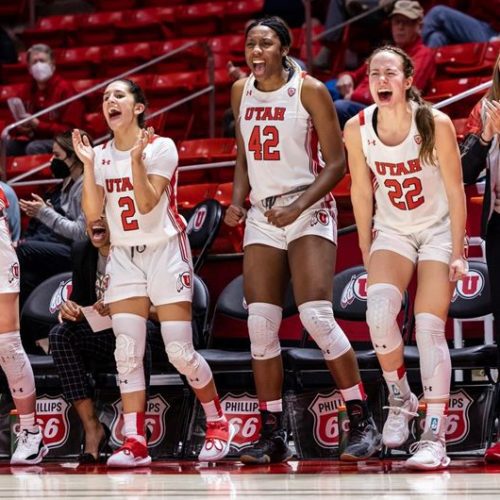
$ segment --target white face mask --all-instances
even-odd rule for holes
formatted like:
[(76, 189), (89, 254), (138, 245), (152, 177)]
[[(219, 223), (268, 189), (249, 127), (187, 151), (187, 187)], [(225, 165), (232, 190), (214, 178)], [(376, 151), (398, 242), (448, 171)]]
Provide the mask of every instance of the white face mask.
[(30, 71), (34, 79), (39, 82), (43, 82), (49, 79), (53, 74), (54, 70), (51, 64), (46, 62), (39, 61), (35, 63), (30, 67)]

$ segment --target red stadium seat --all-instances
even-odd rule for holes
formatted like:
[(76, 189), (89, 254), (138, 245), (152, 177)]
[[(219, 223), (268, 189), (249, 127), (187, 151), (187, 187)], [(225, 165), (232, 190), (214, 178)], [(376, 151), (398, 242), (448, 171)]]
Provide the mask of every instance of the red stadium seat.
[(133, 68), (153, 58), (149, 42), (138, 42), (136, 43), (131, 43), (116, 45), (108, 47), (103, 47), (102, 54), (102, 65), (99, 71), (103, 77), (112, 77)]
[(105, 120), (101, 112), (89, 113), (85, 115), (84, 120), (84, 124), (83, 129), (89, 133), (93, 139), (97, 139), (103, 136), (108, 132), (108, 128)]
[(109, 44), (114, 42), (116, 38), (116, 24), (122, 20), (123, 16), (127, 14), (127, 11), (118, 11), (116, 12), (98, 12), (90, 14), (83, 18), (79, 27), (77, 34), (78, 41), (80, 45), (96, 45)]
[(18, 84), (6, 85), (0, 86), (0, 106), (4, 107), (7, 106), (7, 100), (12, 97), (16, 97), (22, 95), (27, 89), (29, 84), (25, 83), (20, 83), (22, 84)]
[[(21, 174), (23, 174), (30, 171), (36, 167), (40, 166), (45, 163), (49, 162), (52, 157), (52, 154), (42, 154), (38, 155), (25, 156), (13, 157), (7, 157), (6, 173), (7, 179), (10, 179)], [(39, 179), (47, 179), (52, 177), (51, 171), (49, 166), (48, 166), (36, 174), (35, 174), (34, 178)]]
[(483, 64), (485, 52), (487, 47), (487, 43), (464, 43), (439, 47), (435, 53), (435, 57), (438, 73), (442, 73), (450, 75), (470, 75), (472, 76), (482, 69), (489, 68)]
[[(197, 44), (170, 57), (160, 62), (154, 67), (154, 71), (159, 74), (170, 72), (186, 71), (190, 69), (196, 69), (206, 64), (206, 52), (201, 44)], [(153, 57), (157, 57), (177, 49), (190, 42), (197, 41), (203, 41), (203, 38), (180, 38), (172, 40), (150, 44)]]
[(178, 73), (163, 74), (154, 76), (150, 86), (148, 92), (152, 94), (160, 94), (163, 96), (184, 93), (192, 90), (195, 85), (195, 77), (198, 76), (198, 72), (176, 72)]
[[(200, 183), (198, 184), (178, 185), (177, 200), (180, 212), (190, 210), (199, 203), (204, 200), (214, 197), (217, 189), (217, 184), (211, 183)], [(187, 172), (179, 171), (179, 181), (182, 182), (184, 177)]]
[(211, 35), (218, 32), (218, 28), (219, 20), (226, 14), (225, 7), (228, 4), (212, 2), (214, 3), (204, 3), (189, 5), (184, 5), (176, 7), (176, 24), (175, 29), (177, 34), (181, 36), (196, 36)]
[(238, 0), (225, 3), (224, 26), (224, 32), (240, 32), (244, 30), (245, 25), (249, 19), (259, 17), (259, 14), (262, 13), (264, 6), (264, 0)]
[(148, 41), (154, 41), (171, 38), (174, 34), (169, 26), (175, 22), (174, 14), (176, 9), (172, 7), (156, 7), (131, 11), (120, 20), (116, 25), (118, 40), (123, 43), (127, 42)]
[(72, 38), (77, 26), (77, 19), (79, 23), (80, 16), (76, 15), (64, 15), (60, 16), (49, 16), (40, 18), (34, 28), (25, 29), (20, 35), (27, 47), (36, 43), (43, 43), (48, 45), (52, 48), (61, 47), (65, 47), (73, 42)]
[(462, 140), (463, 139), (465, 131), (465, 126), (467, 122), (468, 118), (459, 118), (461, 119), (457, 119), (453, 120), (453, 124), (455, 128), (458, 140)]
[(101, 62), (101, 46), (91, 46), (89, 47), (71, 48), (64, 50), (56, 60), (58, 70), (68, 79), (80, 79), (91, 78), (96, 76), (98, 66)]

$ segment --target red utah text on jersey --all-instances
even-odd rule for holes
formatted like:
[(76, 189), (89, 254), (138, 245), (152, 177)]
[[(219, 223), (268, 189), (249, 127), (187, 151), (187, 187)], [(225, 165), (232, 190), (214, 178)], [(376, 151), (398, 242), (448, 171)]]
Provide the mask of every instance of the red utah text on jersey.
[(422, 170), (420, 161), (417, 157), (416, 159), (408, 160), (405, 166), (405, 162), (392, 163), (388, 162), (375, 161), (375, 167), (378, 174), (383, 176), (387, 175), (394, 176), (401, 176), (418, 172)]
[(265, 121), (270, 120), (280, 121), (284, 121), (285, 117), (286, 108), (282, 107), (248, 107), (245, 112), (244, 119), (249, 120)]
[(110, 193), (115, 192), (124, 192), (133, 190), (133, 185), (129, 177), (124, 177), (122, 178), (113, 178), (105, 180), (106, 187), (106, 191)]

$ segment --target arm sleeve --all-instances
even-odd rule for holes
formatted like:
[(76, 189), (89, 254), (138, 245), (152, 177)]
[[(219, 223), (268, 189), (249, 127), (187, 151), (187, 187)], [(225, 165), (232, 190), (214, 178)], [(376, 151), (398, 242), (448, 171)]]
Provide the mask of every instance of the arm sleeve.
[(162, 138), (158, 137), (152, 144), (152, 152), (150, 157), (145, 160), (148, 175), (157, 175), (165, 177), (169, 180), (171, 179), (178, 165), (178, 153), (174, 142), (169, 138)]

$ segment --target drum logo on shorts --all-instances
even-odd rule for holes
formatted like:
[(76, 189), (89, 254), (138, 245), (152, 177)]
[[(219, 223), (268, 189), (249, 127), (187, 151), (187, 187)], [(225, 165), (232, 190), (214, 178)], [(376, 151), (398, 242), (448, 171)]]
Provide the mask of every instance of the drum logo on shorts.
[(71, 294), (72, 288), (72, 279), (71, 278), (60, 282), (56, 290), (53, 294), (50, 301), (49, 308), (50, 313), (53, 314), (57, 312), (62, 304), (67, 301)]
[(323, 209), (320, 209), (315, 211), (312, 216), (311, 219), (310, 226), (314, 226), (319, 223), (325, 226), (327, 226), (329, 222), (330, 216), (330, 215), (327, 210)]
[[(145, 424), (146, 432), (150, 432), (150, 437), (148, 442), (148, 446), (155, 446), (163, 440), (166, 430), (164, 425), (166, 412), (170, 409), (170, 405), (160, 394), (156, 394), (149, 398), (146, 404)], [(114, 412), (113, 419), (111, 425), (111, 437), (115, 444), (121, 445), (125, 439), (123, 431), (122, 403), (120, 399), (112, 403), (112, 407)]]
[(19, 266), (18, 262), (14, 262), (10, 267), (8, 274), (8, 281), (10, 285), (14, 282), (19, 280)]
[(69, 425), (68, 412), (70, 406), (62, 396), (52, 396), (44, 395), (38, 397), (36, 401), (36, 421), (42, 430), (44, 443), (49, 448), (54, 448), (59, 447), (65, 444), (69, 436)]
[[(469, 411), (472, 404), (473, 400), (465, 390), (459, 389), (460, 390), (451, 391), (450, 395), (446, 428), (446, 433), (445, 437), (447, 445), (457, 444), (463, 442), (469, 434), (471, 426), (470, 422)], [(424, 431), (425, 421), (423, 417), (420, 421), (421, 430)], [(423, 395), (419, 398), (423, 400)]]
[(341, 307), (344, 309), (349, 306), (356, 300), (367, 301), (367, 273), (364, 271), (356, 275), (352, 275), (349, 281), (344, 288), (342, 292), (341, 299)]
[[(307, 409), (314, 416), (314, 424), (313, 437), (316, 443), (321, 447), (325, 448), (338, 447), (339, 441), (338, 408), (343, 405), (343, 400), (339, 390), (334, 390), (327, 394), (318, 393)], [(344, 429), (346, 432), (348, 429)]]
[(192, 284), (192, 280), (191, 273), (189, 272), (185, 272), (180, 274), (179, 275), (176, 282), (176, 289), (179, 294), (184, 288), (191, 288)]
[(258, 400), (256, 396), (245, 393), (236, 394), (228, 393), (221, 399), (221, 406), (228, 420), (236, 429), (236, 435), (230, 445), (238, 450), (249, 445), (258, 439), (261, 427), (261, 423)]
[(199, 207), (190, 219), (187, 230), (188, 234), (193, 231), (197, 232), (202, 228), (207, 216), (207, 209), (206, 205), (201, 205), (203, 206)]
[(480, 271), (476, 270), (470, 270), (462, 279), (457, 282), (453, 295), (452, 301), (454, 302), (458, 297), (465, 299), (473, 299), (481, 295), (485, 285), (486, 281), (484, 275)]

